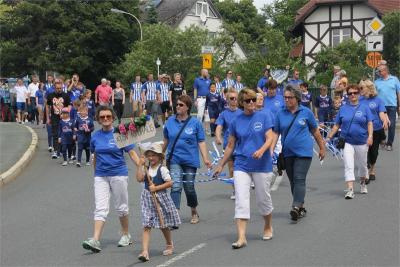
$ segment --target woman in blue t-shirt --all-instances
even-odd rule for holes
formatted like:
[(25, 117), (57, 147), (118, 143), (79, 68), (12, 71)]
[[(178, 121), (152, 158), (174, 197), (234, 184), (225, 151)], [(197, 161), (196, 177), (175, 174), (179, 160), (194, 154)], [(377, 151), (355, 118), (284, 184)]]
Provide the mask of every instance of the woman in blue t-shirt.
[(239, 92), (239, 106), (243, 109), (243, 113), (239, 114), (231, 123), (229, 130), (229, 135), (228, 142), (223, 158), (215, 171), (216, 177), (221, 171), (234, 152), (234, 167), (235, 203), (235, 214), (238, 236), (237, 241), (232, 244), (232, 248), (237, 249), (244, 247), (247, 243), (246, 234), (247, 223), (250, 218), (250, 193), (251, 181), (255, 186), (256, 200), (259, 211), (264, 218), (263, 240), (269, 240), (273, 237), (272, 220), (272, 213), (273, 207), (270, 192), (270, 186), (273, 175), (272, 168), (272, 158), (269, 152), (273, 139), (273, 127), (272, 116), (269, 111), (256, 111), (256, 94), (253, 90), (245, 88)]
[(100, 243), (100, 239), (109, 210), (110, 195), (113, 196), (114, 203), (121, 225), (121, 238), (117, 245), (120, 247), (128, 246), (132, 243), (128, 228), (128, 215), (129, 211), (128, 202), (128, 171), (124, 157), (124, 152), (128, 153), (132, 161), (138, 166), (140, 162), (139, 157), (133, 149), (135, 145), (131, 145), (121, 148), (117, 147), (113, 134), (113, 122), (116, 116), (112, 109), (107, 106), (100, 106), (97, 110), (96, 115), (96, 119), (102, 127), (92, 135), (90, 143), (91, 150), (94, 156), (93, 161), (95, 175), (94, 180), (95, 205), (94, 218), (94, 230), (93, 237), (88, 239), (83, 242), (83, 248), (96, 253), (101, 251)]
[(377, 96), (377, 92), (375, 86), (373, 82), (369, 80), (364, 80), (360, 82), (361, 94), (365, 97), (359, 101), (369, 107), (373, 117), (373, 141), (372, 145), (368, 148), (368, 155), (367, 159), (369, 171), (368, 170), (369, 178), (366, 183), (368, 184), (370, 180), (375, 180), (375, 164), (377, 160), (379, 149), (380, 143), (386, 139), (385, 131), (388, 128), (389, 120), (386, 113), (386, 109), (382, 99)]
[(319, 157), (321, 161), (325, 156), (325, 145), (318, 129), (318, 125), (311, 110), (301, 105), (301, 91), (289, 85), (285, 89), (284, 94), (285, 104), (285, 108), (276, 115), (274, 130), (275, 133), (274, 146), (278, 139), (278, 135), (281, 134), (282, 151), (285, 163), (286, 172), (290, 182), (291, 191), (293, 199), (290, 214), (292, 221), (295, 222), (306, 215), (306, 210), (304, 206), (304, 202), (306, 191), (306, 177), (312, 160), (313, 152), (313, 135), (319, 147)]
[(335, 124), (328, 136), (326, 141), (329, 141), (340, 128), (341, 132), (340, 137), (344, 138), (345, 144), (343, 151), (343, 155), (345, 178), (347, 189), (345, 195), (345, 199), (354, 199), (354, 193), (353, 187), (355, 179), (354, 165), (358, 165), (358, 175), (360, 178), (360, 183), (361, 187), (360, 192), (362, 194), (367, 194), (368, 192), (366, 182), (368, 173), (367, 160), (368, 146), (371, 146), (373, 141), (373, 117), (368, 106), (363, 104), (359, 103), (359, 99), (360, 89), (358, 85), (349, 85), (346, 90), (349, 98), (349, 102), (341, 107), (336, 117)]
[[(194, 185), (195, 176), (198, 168), (200, 168), (199, 152), (200, 152), (204, 163), (208, 168), (211, 168), (211, 163), (208, 158), (203, 127), (198, 119), (190, 117), (190, 112), (192, 105), (192, 99), (187, 95), (182, 95), (178, 97), (176, 106), (177, 110), (176, 115), (170, 117), (166, 122), (163, 133), (164, 137), (164, 144), (163, 151), (168, 150), (167, 159), (170, 159), (170, 170), (174, 183), (171, 189), (171, 197), (177, 209), (180, 209), (182, 186), (185, 192), (187, 200), (187, 204), (191, 209), (191, 224), (197, 224), (199, 221), (199, 216), (196, 208), (198, 204), (197, 196)], [(184, 127), (178, 139), (176, 139), (182, 127)]]

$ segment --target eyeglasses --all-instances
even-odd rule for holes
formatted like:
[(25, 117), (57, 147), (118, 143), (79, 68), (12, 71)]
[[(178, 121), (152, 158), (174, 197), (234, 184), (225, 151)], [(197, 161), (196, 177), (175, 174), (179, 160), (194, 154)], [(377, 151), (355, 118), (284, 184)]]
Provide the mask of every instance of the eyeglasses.
[(347, 93), (350, 97), (350, 95), (357, 95), (360, 93), (358, 92), (349, 92)]
[(250, 99), (245, 99), (242, 101), (248, 104), (251, 102), (255, 103), (256, 102), (256, 98), (248, 98)]
[(103, 120), (105, 119), (109, 120), (112, 119), (112, 115), (102, 115), (98, 117)]
[(186, 105), (182, 103), (177, 103), (177, 106), (182, 107)]
[(235, 97), (232, 97), (228, 98), (232, 101), (234, 101), (238, 99)]
[(284, 96), (285, 101), (286, 99), (289, 100), (296, 98), (293, 96)]

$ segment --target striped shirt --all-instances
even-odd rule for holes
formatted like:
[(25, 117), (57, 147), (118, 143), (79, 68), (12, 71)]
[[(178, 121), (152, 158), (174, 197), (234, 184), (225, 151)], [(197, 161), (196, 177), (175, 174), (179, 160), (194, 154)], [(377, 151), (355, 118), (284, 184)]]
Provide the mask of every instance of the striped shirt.
[(216, 84), (215, 82), (216, 88), (216, 92), (220, 94), (224, 93), (223, 92), (222, 82), (221, 84), (221, 82), (217, 82)]
[(235, 83), (235, 80), (231, 79), (224, 79), (222, 82), (222, 88), (226, 88), (233, 87)]
[(156, 82), (152, 81), (147, 81), (149, 82), (145, 82), (142, 87), (142, 91), (144, 91), (146, 95), (146, 100), (151, 101), (157, 100), (156, 99), (156, 92), (157, 88), (156, 86)]
[(163, 102), (169, 101), (169, 84), (167, 83), (159, 83), (157, 87), (157, 89), (160, 93), (162, 103)]
[(132, 96), (132, 100), (137, 101), (141, 101), (141, 95), (142, 83), (140, 82), (134, 82), (133, 84), (132, 82), (130, 89), (131, 87)]
[(239, 93), (244, 87), (243, 83), (237, 82), (235, 82), (234, 87), (233, 85), (234, 89), (236, 89)]

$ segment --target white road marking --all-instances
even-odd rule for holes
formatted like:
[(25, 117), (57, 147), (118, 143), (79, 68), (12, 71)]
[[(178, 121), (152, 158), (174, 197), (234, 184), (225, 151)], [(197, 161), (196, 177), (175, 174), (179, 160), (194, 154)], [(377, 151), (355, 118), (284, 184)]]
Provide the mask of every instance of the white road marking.
[(207, 243), (202, 243), (178, 255), (162, 264), (156, 266), (159, 267), (166, 267), (176, 262), (177, 261), (182, 259), (200, 249), (207, 245), (205, 244)]

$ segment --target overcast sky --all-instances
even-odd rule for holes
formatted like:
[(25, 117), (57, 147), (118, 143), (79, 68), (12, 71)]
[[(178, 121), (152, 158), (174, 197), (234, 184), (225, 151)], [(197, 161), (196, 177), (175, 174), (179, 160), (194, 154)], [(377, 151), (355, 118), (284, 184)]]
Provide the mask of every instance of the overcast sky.
[(268, 3), (268, 4), (273, 2), (275, 0), (253, 0), (254, 5), (260, 10), (264, 5)]

